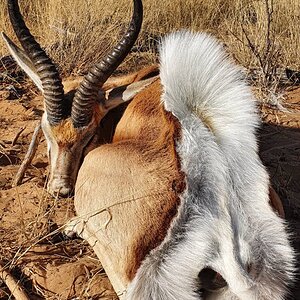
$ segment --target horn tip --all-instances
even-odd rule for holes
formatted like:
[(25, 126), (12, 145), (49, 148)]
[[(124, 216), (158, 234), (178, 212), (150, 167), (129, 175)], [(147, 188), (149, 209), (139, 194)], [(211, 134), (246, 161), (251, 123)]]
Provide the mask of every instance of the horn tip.
[(12, 45), (13, 43), (9, 37), (3, 32), (0, 32), (2, 38), (8, 47), (9, 48), (14, 46)]
[(8, 37), (2, 30), (0, 33), (2, 37), (4, 40), (8, 39)]

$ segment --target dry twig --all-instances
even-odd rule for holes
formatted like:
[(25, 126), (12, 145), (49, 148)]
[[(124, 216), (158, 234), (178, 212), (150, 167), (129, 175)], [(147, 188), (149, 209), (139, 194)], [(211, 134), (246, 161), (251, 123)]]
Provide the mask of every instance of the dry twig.
[(36, 152), (38, 144), (41, 138), (42, 133), (41, 128), (41, 122), (39, 121), (34, 131), (30, 145), (23, 161), (17, 173), (14, 181), (13, 186), (17, 186), (21, 183), (24, 176), (25, 172), (32, 160)]
[(18, 132), (14, 138), (12, 142), (12, 146), (14, 146), (16, 143), (18, 139), (21, 134), (25, 129), (26, 127), (25, 126), (21, 128)]
[(16, 300), (30, 300), (30, 299), (21, 286), (7, 270), (2, 266), (0, 266), (0, 278), (6, 285)]

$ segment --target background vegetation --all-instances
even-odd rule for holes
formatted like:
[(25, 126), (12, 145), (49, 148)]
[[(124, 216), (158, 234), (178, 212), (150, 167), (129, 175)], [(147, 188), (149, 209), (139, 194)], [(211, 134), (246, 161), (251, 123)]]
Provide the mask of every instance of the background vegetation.
[[(300, 15), (300, 0), (236, 0), (144, 0), (144, 20), (143, 29), (134, 52), (127, 58), (126, 63), (122, 65), (121, 70), (128, 70), (156, 61), (156, 46), (161, 36), (168, 32), (183, 28), (188, 28), (198, 31), (205, 31), (213, 34), (224, 42), (235, 59), (248, 70), (256, 70), (255, 74), (262, 86), (271, 86), (277, 80), (278, 68), (290, 67), (295, 69), (299, 69), (300, 31), (299, 27)], [(59, 66), (64, 75), (85, 73), (90, 64), (101, 57), (106, 51), (114, 45), (120, 36), (126, 29), (130, 16), (131, 0), (123, 0), (117, 1), (111, 0), (33, 0), (29, 1), (21, 1), (20, 5), (28, 25), (37, 39)], [(0, 0), (0, 30), (5, 32), (15, 40), (8, 18), (5, 0)], [(0, 56), (8, 53), (2, 41), (0, 41)]]

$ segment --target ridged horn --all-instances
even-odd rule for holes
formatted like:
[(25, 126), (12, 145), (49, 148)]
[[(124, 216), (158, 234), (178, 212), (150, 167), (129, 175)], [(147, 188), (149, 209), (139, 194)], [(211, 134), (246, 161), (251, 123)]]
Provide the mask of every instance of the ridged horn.
[(66, 117), (66, 109), (63, 101), (64, 97), (64, 92), (62, 82), (58, 72), (54, 64), (32, 35), (26, 25), (20, 12), (18, 0), (8, 0), (8, 9), (10, 20), (16, 35), (25, 51), (36, 69), (37, 73), (41, 80), (44, 93), (45, 104), (48, 120), (51, 125), (56, 125), (63, 119)]
[(91, 68), (83, 80), (76, 92), (73, 101), (71, 115), (74, 127), (79, 128), (88, 125), (92, 117), (94, 103), (96, 102), (98, 93), (102, 86), (115, 70), (122, 62), (128, 54), (135, 42), (140, 31), (143, 18), (143, 8), (141, 0), (133, 0), (134, 4), (134, 9), (131, 21), (127, 31), (120, 41), (107, 56), (93, 66)]

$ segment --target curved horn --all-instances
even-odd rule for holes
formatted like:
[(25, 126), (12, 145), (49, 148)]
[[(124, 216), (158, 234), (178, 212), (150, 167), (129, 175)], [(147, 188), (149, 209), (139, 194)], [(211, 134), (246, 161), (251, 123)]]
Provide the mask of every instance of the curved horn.
[(65, 107), (63, 102), (64, 94), (62, 82), (58, 72), (54, 64), (31, 34), (24, 21), (19, 8), (18, 0), (8, 0), (8, 10), (12, 26), (22, 46), (31, 60), (41, 80), (44, 92), (44, 96), (48, 122), (52, 125), (58, 124), (66, 116)]
[(75, 94), (72, 107), (71, 116), (75, 128), (86, 126), (91, 121), (92, 115), (93, 105), (96, 101), (99, 90), (114, 71), (122, 62), (128, 54), (136, 40), (140, 31), (143, 17), (143, 8), (141, 0), (134, 0), (134, 9), (132, 18), (128, 30), (120, 41), (106, 57), (92, 67), (84, 78)]

